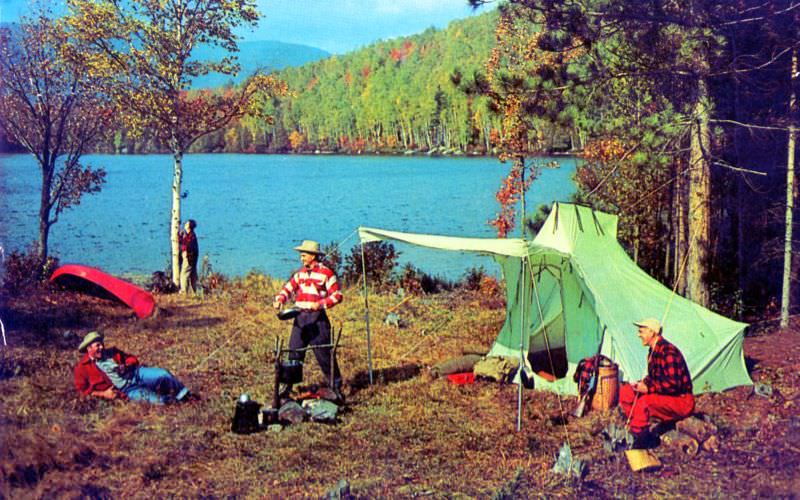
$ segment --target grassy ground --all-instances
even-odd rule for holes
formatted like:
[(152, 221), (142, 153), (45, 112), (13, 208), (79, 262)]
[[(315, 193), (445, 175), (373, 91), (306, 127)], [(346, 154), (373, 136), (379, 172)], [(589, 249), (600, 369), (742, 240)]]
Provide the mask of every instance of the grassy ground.
[[(750, 387), (699, 397), (698, 408), (720, 426), (721, 451), (692, 457), (662, 445), (657, 452), (664, 465), (658, 473), (631, 473), (623, 455), (604, 452), (598, 432), (616, 416), (599, 412), (563, 425), (559, 421), (575, 406), (575, 400), (533, 390), (524, 393), (522, 432), (516, 432), (516, 386), (485, 382), (460, 387), (428, 375), (428, 367), (466, 351), (487, 350), (503, 320), (504, 309), (487, 307), (485, 297), (443, 295), (413, 298), (396, 309), (405, 325), (401, 328), (381, 324), (386, 312), (401, 300), (392, 295), (371, 296), (374, 385), (368, 383), (363, 308), (356, 290), (347, 291), (345, 303), (330, 312), (335, 329), (343, 328), (340, 362), (346, 381), (347, 406), (336, 425), (305, 423), (274, 431), (244, 436), (228, 432), (237, 396), (244, 391), (263, 404), (271, 401), (273, 350), (276, 337), (288, 339), (289, 323), (278, 321), (268, 303), (279, 284), (263, 277), (252, 276), (206, 299), (182, 299), (173, 295), (158, 296), (159, 316), (140, 322), (123, 306), (69, 292), (52, 290), (5, 298), (0, 312), (9, 342), (0, 359), (0, 495), (7, 498), (66, 497), (318, 497), (346, 478), (355, 497), (658, 497), (792, 497), (800, 492), (800, 418), (798, 411), (800, 352), (798, 331), (761, 330), (744, 342), (754, 380), (771, 384), (773, 397), (754, 396)], [(104, 331), (107, 343), (138, 355), (145, 364), (169, 368), (201, 397), (196, 402), (166, 407), (79, 399), (72, 386), (72, 369), (79, 356), (75, 349), (82, 335), (93, 328)], [(558, 447), (568, 439), (574, 452), (590, 465), (582, 484), (550, 472)], [(322, 380), (315, 362), (309, 359), (310, 382)]]

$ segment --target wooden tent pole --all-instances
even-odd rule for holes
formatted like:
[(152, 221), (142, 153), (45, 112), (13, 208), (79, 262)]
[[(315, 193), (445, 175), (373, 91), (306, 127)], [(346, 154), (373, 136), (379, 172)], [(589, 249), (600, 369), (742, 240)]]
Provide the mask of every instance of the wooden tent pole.
[(526, 333), (525, 328), (525, 298), (526, 294), (525, 277), (526, 277), (525, 266), (528, 258), (525, 255), (522, 259), (522, 284), (521, 282), (522, 298), (521, 323), (520, 330), (519, 359), (518, 378), (519, 376), (518, 391), (517, 419), (516, 429), (518, 433), (521, 429), (523, 386), (523, 379), (522, 381), (524, 366), (524, 337)]
[(364, 245), (363, 241), (360, 242), (361, 250), (362, 272), (365, 309), (365, 319), (367, 342), (368, 370), (369, 384), (373, 386), (373, 375), (371, 351), (371, 345), (370, 324), (369, 311), (368, 290), (366, 273)]

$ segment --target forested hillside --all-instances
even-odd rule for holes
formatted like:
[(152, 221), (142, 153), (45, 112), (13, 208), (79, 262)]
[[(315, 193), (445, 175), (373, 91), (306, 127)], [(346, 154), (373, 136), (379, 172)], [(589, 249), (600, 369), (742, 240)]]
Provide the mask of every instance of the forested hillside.
[[(397, 152), (417, 151), (446, 153), (485, 152), (490, 148), (490, 136), (499, 123), (487, 108), (488, 98), (479, 95), (482, 74), (494, 44), (497, 13), (487, 14), (453, 22), (444, 31), (431, 28), (418, 35), (377, 42), (358, 51), (283, 70), (275, 74), (289, 85), (291, 95), (266, 103), (265, 114), (274, 118), (271, 124), (260, 118), (250, 117), (223, 131), (206, 136), (193, 145), (192, 152), (330, 152), (353, 153), (376, 151)], [(148, 152), (162, 149), (150, 137), (132, 138), (122, 131), (103, 149), (120, 152)]]
[(379, 42), (357, 52), (280, 72), (281, 77), (295, 93), (294, 97), (275, 104), (275, 122), (269, 142), (273, 149), (348, 151), (381, 150), (431, 150), (437, 148), (460, 151), (486, 150), (493, 123), (484, 99), (475, 96), (474, 74), (482, 71), (493, 46), (496, 15), (488, 14), (451, 23), (446, 30), (429, 29), (419, 35)]

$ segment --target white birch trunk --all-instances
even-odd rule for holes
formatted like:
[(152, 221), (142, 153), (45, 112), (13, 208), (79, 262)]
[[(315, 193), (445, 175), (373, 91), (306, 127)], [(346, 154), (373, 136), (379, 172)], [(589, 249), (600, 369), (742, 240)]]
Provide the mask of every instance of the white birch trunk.
[(791, 68), (791, 90), (789, 105), (789, 116), (790, 114), (787, 150), (786, 196), (785, 229), (784, 260), (780, 323), (781, 328), (786, 328), (789, 324), (789, 317), (791, 302), (792, 254), (794, 191), (796, 130), (795, 121), (797, 108), (796, 95), (794, 89), (796, 84), (798, 67), (797, 51), (793, 49)]
[(174, 166), (172, 190), (172, 203), (170, 232), (172, 267), (172, 280), (175, 285), (179, 287), (180, 279), (180, 248), (178, 236), (180, 228), (181, 216), (181, 191), (183, 170), (182, 165), (183, 152), (176, 152), (174, 155)]

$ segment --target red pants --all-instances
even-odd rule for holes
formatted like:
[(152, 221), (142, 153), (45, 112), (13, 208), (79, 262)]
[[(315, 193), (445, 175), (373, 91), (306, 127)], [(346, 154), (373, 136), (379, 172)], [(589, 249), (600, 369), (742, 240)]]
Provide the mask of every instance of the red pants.
[(639, 394), (638, 399), (632, 385), (623, 383), (620, 388), (619, 403), (626, 415), (630, 420), (630, 431), (636, 433), (648, 428), (650, 418), (655, 417), (664, 422), (676, 421), (688, 417), (694, 410), (695, 403), (692, 393), (679, 396), (672, 396), (656, 394)]

